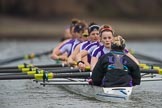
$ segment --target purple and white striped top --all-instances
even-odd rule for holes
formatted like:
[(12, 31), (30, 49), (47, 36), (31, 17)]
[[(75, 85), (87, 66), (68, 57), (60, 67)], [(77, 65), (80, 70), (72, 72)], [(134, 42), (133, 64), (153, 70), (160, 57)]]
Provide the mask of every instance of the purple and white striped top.
[(94, 42), (88, 45), (88, 46), (83, 49), (87, 51), (88, 51), (88, 57), (87, 55), (88, 59), (89, 64), (91, 61), (91, 55), (93, 51), (96, 47), (100, 46), (100, 42)]
[(89, 53), (91, 55), (94, 49), (102, 44), (99, 43), (101, 42), (94, 42), (88, 45), (88, 46), (83, 49), (88, 51), (88, 55)]
[(69, 57), (75, 48), (80, 42), (78, 39), (72, 39), (70, 40), (64, 44), (59, 48), (61, 53), (65, 53), (65, 51), (68, 55)]
[(99, 58), (103, 55), (111, 51), (109, 50), (111, 49), (109, 49), (105, 47), (103, 46), (105, 45), (102, 45), (94, 49), (94, 51), (92, 53), (92, 57), (96, 57)]
[(82, 42), (80, 45), (80, 52), (82, 50), (92, 42), (90, 41), (84, 41), (86, 42)]
[[(96, 57), (99, 58), (105, 54), (110, 52), (110, 49), (107, 48), (103, 45), (100, 46), (94, 49), (94, 51), (92, 53), (92, 57)], [(124, 49), (124, 52), (126, 53), (130, 52), (126, 49)]]

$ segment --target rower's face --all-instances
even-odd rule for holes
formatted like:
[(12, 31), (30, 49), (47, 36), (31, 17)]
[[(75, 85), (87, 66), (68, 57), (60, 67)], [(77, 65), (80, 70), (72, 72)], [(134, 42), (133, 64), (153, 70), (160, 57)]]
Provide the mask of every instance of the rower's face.
[(100, 41), (99, 32), (98, 30), (95, 30), (91, 32), (89, 37), (92, 42)]
[(81, 33), (82, 35), (82, 41), (87, 41), (89, 39), (88, 30), (89, 29), (85, 29), (83, 33)]
[(75, 35), (78, 40), (82, 41), (82, 34), (77, 32), (76, 31)]
[(74, 31), (74, 27), (72, 27), (71, 32), (72, 38), (77, 38), (76, 33)]
[(66, 29), (64, 34), (66, 39), (68, 38), (72, 38), (72, 34), (70, 33), (70, 29), (68, 28)]
[(106, 31), (102, 33), (101, 37), (101, 41), (106, 48), (111, 48), (111, 43), (113, 40), (113, 36), (112, 32)]

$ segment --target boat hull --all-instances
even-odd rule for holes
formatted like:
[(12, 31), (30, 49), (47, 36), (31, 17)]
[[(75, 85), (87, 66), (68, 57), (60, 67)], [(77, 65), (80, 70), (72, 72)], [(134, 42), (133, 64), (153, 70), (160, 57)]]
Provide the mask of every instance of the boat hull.
[(132, 92), (132, 88), (134, 87), (115, 87), (109, 88), (101, 87), (90, 85), (62, 85), (64, 88), (68, 90), (77, 94), (78, 94), (88, 97), (97, 99), (97, 100), (106, 102), (108, 101), (115, 102), (119, 102), (128, 101), (130, 98)]

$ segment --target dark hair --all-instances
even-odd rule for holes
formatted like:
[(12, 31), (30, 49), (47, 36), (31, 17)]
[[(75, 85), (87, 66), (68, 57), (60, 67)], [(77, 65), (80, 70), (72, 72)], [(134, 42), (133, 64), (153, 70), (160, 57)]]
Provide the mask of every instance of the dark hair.
[(71, 21), (70, 28), (70, 32), (72, 32), (72, 28), (76, 26), (80, 21), (79, 19), (73, 18)]
[(89, 25), (88, 29), (89, 35), (92, 31), (96, 30), (99, 30), (100, 26), (93, 22), (92, 21)]
[(85, 22), (83, 21), (80, 22), (75, 25), (74, 32), (75, 32), (79, 33), (84, 31), (85, 28), (87, 28), (87, 26)]

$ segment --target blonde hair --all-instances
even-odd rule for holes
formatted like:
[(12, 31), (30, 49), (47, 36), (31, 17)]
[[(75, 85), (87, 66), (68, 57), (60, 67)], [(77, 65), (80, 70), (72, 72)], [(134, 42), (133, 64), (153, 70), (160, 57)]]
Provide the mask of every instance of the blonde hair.
[(118, 45), (116, 46), (120, 46), (124, 44), (125, 44), (125, 39), (123, 39), (123, 37), (119, 35), (115, 37), (114, 36), (113, 43), (114, 44)]
[(126, 42), (124, 38), (123, 40), (123, 37), (119, 35), (117, 37), (116, 35), (113, 39), (113, 41), (111, 45), (111, 49), (122, 50), (126, 49), (125, 48), (125, 42)]

